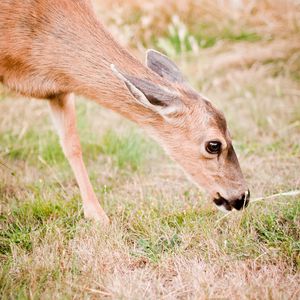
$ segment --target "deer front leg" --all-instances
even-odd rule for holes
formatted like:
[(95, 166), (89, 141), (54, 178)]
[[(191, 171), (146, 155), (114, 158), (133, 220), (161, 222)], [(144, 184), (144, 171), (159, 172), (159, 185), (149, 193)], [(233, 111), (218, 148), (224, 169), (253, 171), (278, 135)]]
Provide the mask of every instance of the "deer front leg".
[(86, 218), (93, 219), (106, 225), (109, 223), (109, 219), (100, 205), (92, 188), (83, 160), (81, 147), (76, 127), (76, 118), (74, 96), (73, 94), (65, 94), (49, 100), (53, 121), (59, 135), (61, 144), (65, 155), (67, 158), (76, 178), (80, 191), (83, 202), (84, 214)]

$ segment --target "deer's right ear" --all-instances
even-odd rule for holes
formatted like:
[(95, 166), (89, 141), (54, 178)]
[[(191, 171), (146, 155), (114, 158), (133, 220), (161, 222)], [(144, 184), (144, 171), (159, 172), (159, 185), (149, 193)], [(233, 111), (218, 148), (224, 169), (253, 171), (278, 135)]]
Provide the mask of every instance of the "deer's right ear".
[(124, 82), (129, 91), (137, 102), (145, 107), (154, 111), (158, 113), (164, 117), (168, 117), (182, 109), (183, 105), (181, 101), (177, 92), (173, 91), (154, 83), (148, 80), (138, 78), (130, 75), (126, 75), (117, 70), (115, 66), (111, 64), (111, 68), (118, 78)]
[(148, 49), (146, 55), (146, 64), (149, 68), (160, 76), (172, 82), (177, 83), (182, 83), (186, 82), (185, 78), (184, 77), (179, 69), (174, 62), (171, 61), (168, 57), (157, 51), (152, 49)]

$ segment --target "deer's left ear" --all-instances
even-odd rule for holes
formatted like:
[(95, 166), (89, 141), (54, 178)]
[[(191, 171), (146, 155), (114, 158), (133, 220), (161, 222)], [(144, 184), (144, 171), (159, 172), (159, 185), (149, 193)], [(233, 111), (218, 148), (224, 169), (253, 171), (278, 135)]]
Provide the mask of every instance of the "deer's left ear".
[(176, 91), (171, 91), (167, 88), (154, 83), (148, 80), (142, 79), (129, 75), (124, 74), (120, 71), (116, 69), (115, 65), (111, 65), (111, 69), (117, 76), (120, 79), (124, 82), (129, 91), (133, 96), (134, 98), (139, 104), (152, 110), (167, 118), (172, 114), (180, 111), (183, 107), (182, 101)]
[(184, 77), (179, 69), (174, 62), (173, 62), (166, 56), (157, 51), (150, 49), (148, 49), (146, 55), (146, 64), (149, 68), (160, 76), (172, 82), (178, 83), (182, 83), (186, 82), (185, 78)]

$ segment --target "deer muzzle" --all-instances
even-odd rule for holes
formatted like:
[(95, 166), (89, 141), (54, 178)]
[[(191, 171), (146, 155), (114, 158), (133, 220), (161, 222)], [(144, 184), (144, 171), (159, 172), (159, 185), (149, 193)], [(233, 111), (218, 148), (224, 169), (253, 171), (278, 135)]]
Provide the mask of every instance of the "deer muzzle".
[(250, 199), (250, 192), (248, 189), (246, 192), (242, 194), (239, 198), (231, 200), (228, 200), (224, 198), (220, 195), (218, 193), (218, 197), (213, 200), (214, 202), (220, 210), (225, 211), (225, 212), (230, 211), (233, 209), (240, 210), (245, 208), (248, 206)]

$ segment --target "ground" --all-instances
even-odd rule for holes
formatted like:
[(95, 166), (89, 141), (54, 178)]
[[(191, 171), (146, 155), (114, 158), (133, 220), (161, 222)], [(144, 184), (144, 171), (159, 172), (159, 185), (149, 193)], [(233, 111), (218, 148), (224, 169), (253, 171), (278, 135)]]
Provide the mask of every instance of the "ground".
[[(204, 192), (189, 183), (180, 169), (164, 153), (162, 149), (135, 125), (85, 99), (77, 97), (77, 109), (85, 162), (98, 198), (111, 220), (110, 228), (104, 229), (84, 219), (79, 192), (70, 168), (63, 155), (51, 123), (46, 102), (26, 99), (0, 87), (0, 264), (0, 294), (2, 299), (250, 299), (300, 299), (300, 196), (279, 196), (252, 202), (247, 210), (225, 216), (215, 208)], [(147, 2), (132, 1), (94, 1), (98, 15), (117, 39), (142, 60), (147, 48), (155, 48), (165, 53), (175, 60), (194, 87), (214, 102), (226, 115), (240, 162), (254, 199), (278, 193), (299, 190), (300, 186), (300, 7), (298, 1), (176, 1), (153, 1)]]

